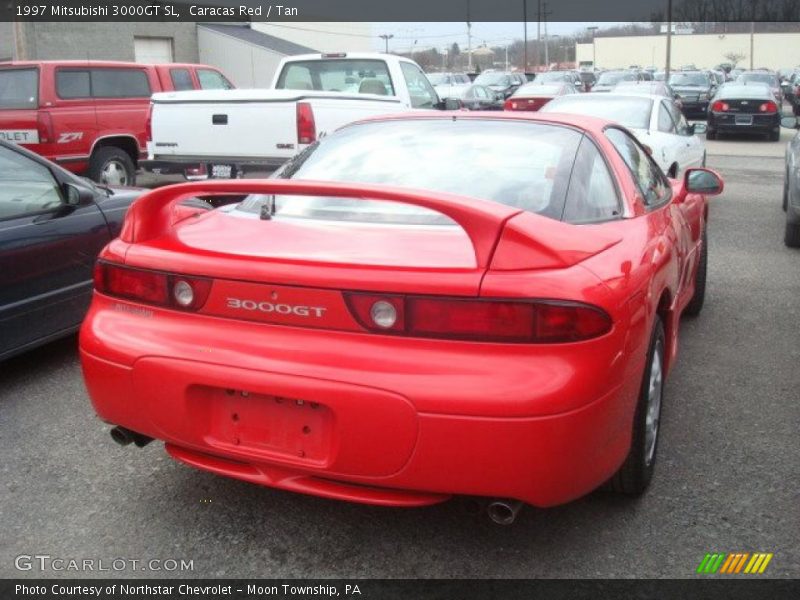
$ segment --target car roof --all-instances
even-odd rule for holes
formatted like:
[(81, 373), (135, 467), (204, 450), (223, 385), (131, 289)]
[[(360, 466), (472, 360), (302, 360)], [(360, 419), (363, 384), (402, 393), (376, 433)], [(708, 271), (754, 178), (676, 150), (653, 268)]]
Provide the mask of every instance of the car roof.
[(44, 65), (66, 66), (79, 67), (137, 67), (141, 68), (150, 67), (181, 68), (196, 67), (218, 70), (217, 67), (200, 63), (165, 63), (157, 64), (122, 61), (86, 60), (28, 60), (26, 61), (0, 61), (0, 67), (34, 67)]

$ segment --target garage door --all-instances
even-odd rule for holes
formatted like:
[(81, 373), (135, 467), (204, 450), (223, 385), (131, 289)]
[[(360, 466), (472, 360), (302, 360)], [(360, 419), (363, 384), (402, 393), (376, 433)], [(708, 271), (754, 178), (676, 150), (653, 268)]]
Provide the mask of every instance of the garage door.
[(135, 60), (137, 63), (150, 64), (157, 64), (173, 62), (173, 47), (172, 38), (148, 38), (134, 37), (135, 55)]

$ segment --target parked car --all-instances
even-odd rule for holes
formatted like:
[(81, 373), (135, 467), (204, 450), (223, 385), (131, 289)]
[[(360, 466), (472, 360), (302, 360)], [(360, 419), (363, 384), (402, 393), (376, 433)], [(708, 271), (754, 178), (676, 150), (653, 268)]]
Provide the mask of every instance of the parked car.
[(579, 93), (571, 83), (560, 81), (562, 82), (549, 84), (530, 83), (522, 86), (509, 98), (505, 100), (504, 109), (511, 111), (537, 111), (550, 101), (555, 98), (567, 95)]
[(650, 95), (662, 96), (677, 101), (680, 97), (666, 82), (652, 80), (654, 81), (622, 81), (615, 86), (612, 91), (615, 94)]
[(100, 61), (22, 61), (0, 63), (0, 139), (20, 144), (75, 173), (87, 176), (97, 182), (112, 185), (134, 185), (138, 161), (146, 155), (146, 124), (151, 93), (170, 90), (205, 89), (226, 89), (234, 87), (218, 69), (204, 65), (174, 63), (155, 65)]
[(783, 95), (780, 83), (776, 74), (769, 71), (749, 71), (738, 76), (735, 82), (744, 84), (757, 83), (763, 83), (769, 86), (774, 99), (779, 107), (782, 105)]
[(374, 53), (303, 54), (284, 58), (278, 68), (270, 90), (230, 90), (211, 92), (183, 92), (154, 94), (151, 105), (149, 155), (142, 165), (146, 170), (161, 174), (190, 174), (194, 178), (235, 178), (249, 171), (273, 170), (320, 138), (344, 125), (367, 117), (415, 109), (458, 108), (460, 103), (442, 101), (419, 66), (413, 61), (399, 56)]
[(706, 154), (704, 143), (695, 135), (699, 125), (690, 125), (674, 102), (670, 99), (662, 96), (642, 96), (609, 93), (601, 95), (588, 94), (561, 97), (547, 104), (541, 111), (548, 113), (565, 113), (591, 116), (615, 121), (628, 128), (648, 150), (655, 161), (670, 178), (676, 178), (687, 168), (705, 166)]
[(622, 81), (636, 81), (643, 80), (639, 73), (628, 71), (605, 71), (599, 75), (596, 83), (592, 88), (592, 92), (610, 92), (616, 85)]
[(469, 84), (472, 82), (466, 73), (446, 73), (425, 73), (431, 83), (434, 87), (442, 85), (450, 86), (449, 85)]
[[(784, 240), (787, 247), (800, 247), (800, 129), (798, 131), (786, 148), (785, 159), (785, 170), (783, 190), (783, 209), (786, 213), (786, 220)], [(789, 128), (798, 129), (798, 122), (796, 117), (787, 117), (782, 120), (782, 125)]]
[[(482, 73), (474, 80), (474, 83), (487, 86), (497, 93), (502, 94), (503, 98), (508, 98), (512, 94), (522, 85), (528, 82), (525, 73), (515, 72), (491, 71)], [(536, 75), (538, 80), (541, 75)]]
[(709, 74), (701, 71), (686, 71), (671, 73), (668, 84), (680, 96), (682, 111), (687, 118), (706, 118), (710, 100), (714, 95), (717, 89), (716, 80), (712, 80)]
[[(490, 514), (500, 522), (512, 522), (521, 502), (546, 507), (574, 500), (606, 482), (619, 493), (641, 495), (654, 475), (664, 380), (675, 364), (681, 314), (697, 314), (704, 304), (707, 196), (720, 193), (723, 183), (711, 170), (690, 169), (680, 181), (670, 182), (631, 133), (608, 121), (570, 115), (432, 113), (379, 118), (344, 127), (292, 161), (275, 180), (205, 181), (161, 188), (134, 203), (118, 241), (106, 247), (98, 263), (93, 304), (80, 332), (81, 357), (88, 391), (99, 418), (116, 425), (113, 435), (120, 444), (165, 439), (168, 454), (195, 467), (259, 484), (335, 499), (391, 506), (431, 505), (457, 494), (490, 497)], [(245, 200), (176, 223), (169, 213), (183, 197), (211, 193), (252, 193)]]
[(440, 97), (444, 100), (449, 98), (458, 100), (463, 108), (470, 110), (503, 110), (503, 101), (502, 96), (486, 86), (475, 84), (465, 85), (453, 86), (446, 92), (440, 93)]
[(796, 70), (787, 74), (786, 78), (780, 82), (783, 96), (790, 105), (794, 107), (796, 103), (796, 91), (799, 84), (800, 86), (800, 71)]
[(586, 92), (590, 92), (595, 84), (597, 79), (596, 75), (593, 71), (587, 70), (581, 70), (580, 73), (580, 77), (583, 87), (581, 91)]
[(88, 308), (92, 290), (92, 269), (97, 255), (106, 244), (119, 233), (124, 215), (131, 202), (141, 194), (142, 190), (99, 187), (86, 179), (80, 178), (23, 147), (0, 140), (0, 324), (0, 361), (76, 331)]
[(714, 97), (708, 114), (707, 139), (713, 140), (721, 133), (751, 133), (764, 134), (772, 141), (780, 141), (781, 112), (771, 89), (765, 84), (760, 82), (750, 83), (742, 83), (738, 80), (721, 86)]
[(542, 85), (562, 83), (568, 83), (572, 85), (576, 91), (584, 91), (584, 87), (580, 72), (572, 70), (568, 70), (564, 71), (551, 71), (540, 74), (534, 82), (534, 83)]

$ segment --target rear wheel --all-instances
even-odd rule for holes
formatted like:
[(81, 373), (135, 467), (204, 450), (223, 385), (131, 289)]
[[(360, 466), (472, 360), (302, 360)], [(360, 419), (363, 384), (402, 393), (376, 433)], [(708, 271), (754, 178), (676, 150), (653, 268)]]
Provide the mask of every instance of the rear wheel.
[(777, 130), (772, 131), (769, 136), (770, 141), (777, 142), (775, 141), (780, 141), (780, 129), (775, 129)]
[(783, 187), (782, 208), (785, 213), (788, 206), (789, 184), (789, 172), (787, 168), (785, 175)]
[(90, 179), (99, 183), (117, 186), (130, 186), (135, 185), (135, 167), (132, 159), (125, 150), (112, 146), (98, 148), (91, 156), (88, 174)]
[(652, 478), (655, 466), (663, 392), (665, 341), (663, 325), (660, 318), (656, 317), (651, 336), (639, 399), (635, 410), (631, 448), (623, 464), (618, 471), (609, 481), (606, 487), (612, 491), (628, 495), (641, 495), (647, 488)]

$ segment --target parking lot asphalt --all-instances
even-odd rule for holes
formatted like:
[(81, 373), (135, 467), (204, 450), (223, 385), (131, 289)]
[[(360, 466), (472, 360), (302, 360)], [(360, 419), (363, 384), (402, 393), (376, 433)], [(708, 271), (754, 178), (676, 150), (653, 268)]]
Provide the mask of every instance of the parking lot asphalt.
[[(800, 578), (800, 401), (800, 252), (782, 244), (784, 216), (780, 208), (783, 143), (720, 140), (708, 143), (709, 164), (726, 178), (726, 193), (712, 201), (709, 229), (709, 277), (705, 309), (698, 318), (682, 322), (678, 362), (667, 383), (658, 466), (653, 484), (646, 495), (636, 501), (598, 492), (570, 504), (548, 510), (524, 509), (514, 526), (503, 528), (464, 513), (457, 501), (422, 509), (391, 509), (360, 506), (273, 490), (204, 473), (171, 461), (157, 442), (143, 449), (116, 446), (108, 436), (108, 427), (95, 418), (82, 381), (74, 336), (0, 364), (0, 577), (55, 577), (64, 572), (18, 571), (13, 564), (18, 555), (44, 554), (67, 559), (192, 559), (194, 571), (164, 573), (129, 569), (115, 574), (128, 576), (281, 577), (691, 577), (706, 552), (773, 552), (766, 576)], [(69, 576), (94, 577), (108, 573), (68, 572)]]

